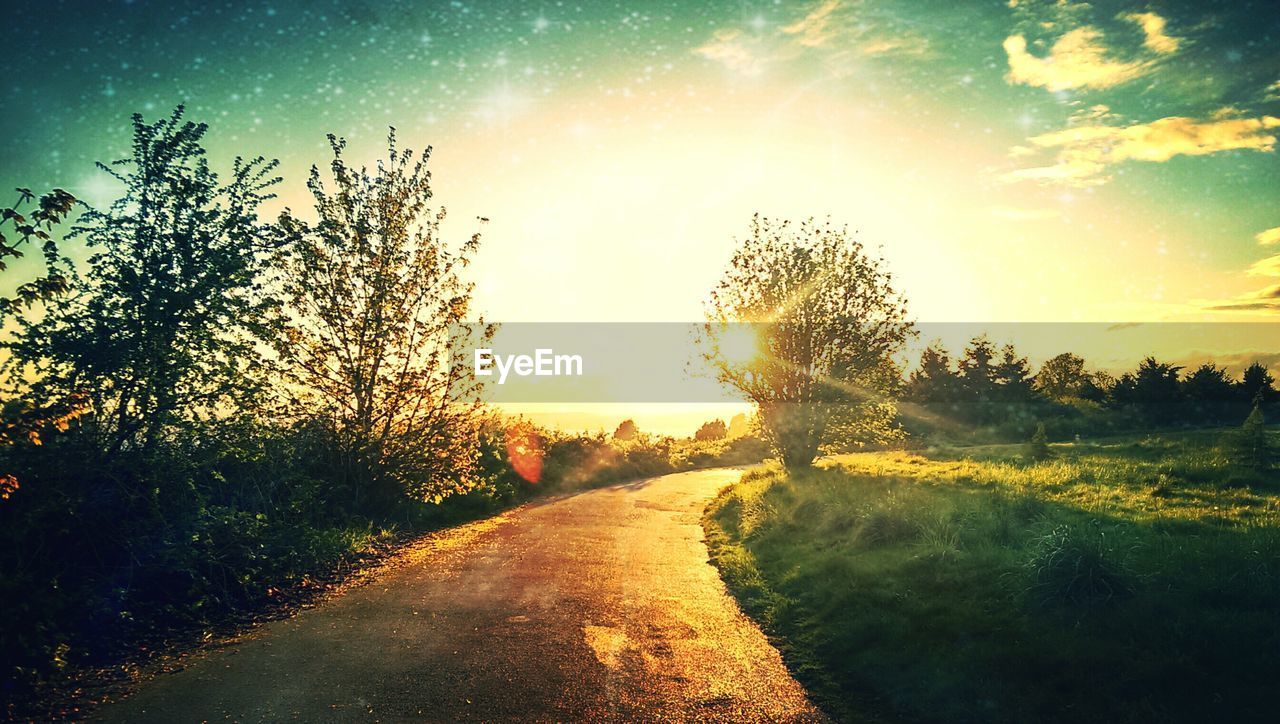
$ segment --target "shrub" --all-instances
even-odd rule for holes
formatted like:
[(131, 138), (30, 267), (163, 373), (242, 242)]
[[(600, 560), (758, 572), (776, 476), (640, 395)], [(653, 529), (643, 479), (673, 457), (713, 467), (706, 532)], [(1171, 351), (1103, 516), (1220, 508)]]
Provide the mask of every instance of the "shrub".
[(1090, 605), (1128, 596), (1133, 590), (1127, 575), (1114, 560), (1114, 552), (1101, 531), (1066, 524), (1056, 526), (1034, 541), (1025, 567), (1030, 577), (1029, 592), (1036, 601), (1046, 604), (1060, 604), (1064, 603)]
[(1253, 475), (1260, 476), (1270, 471), (1274, 463), (1274, 454), (1267, 436), (1264, 418), (1259, 406), (1255, 404), (1251, 412), (1241, 426), (1232, 436), (1229, 447), (1232, 462)]
[(1044, 422), (1038, 422), (1031, 438), (1027, 445), (1026, 456), (1029, 461), (1042, 461), (1048, 459), (1051, 455), (1049, 447)]

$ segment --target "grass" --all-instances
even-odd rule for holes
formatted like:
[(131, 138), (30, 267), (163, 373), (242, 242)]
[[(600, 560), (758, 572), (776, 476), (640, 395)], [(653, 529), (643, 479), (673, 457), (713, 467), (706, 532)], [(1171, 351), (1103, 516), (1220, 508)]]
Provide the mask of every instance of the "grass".
[(1247, 486), (1220, 448), (1217, 434), (1199, 433), (1053, 446), (1050, 460), (1026, 462), (1022, 445), (842, 455), (821, 469), (791, 478), (773, 466), (753, 470), (711, 504), (704, 521), (714, 561), (744, 608), (776, 637), (789, 664), (825, 708), (838, 718), (931, 721), (1273, 721), (1280, 713), (1272, 692), (1280, 676), (1280, 491), (1253, 475)]

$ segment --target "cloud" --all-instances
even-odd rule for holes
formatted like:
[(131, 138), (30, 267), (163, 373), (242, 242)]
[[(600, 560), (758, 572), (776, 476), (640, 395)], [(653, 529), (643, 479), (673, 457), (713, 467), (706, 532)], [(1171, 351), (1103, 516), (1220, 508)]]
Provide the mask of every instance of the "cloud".
[(781, 28), (783, 33), (795, 36), (798, 43), (803, 46), (810, 47), (821, 47), (827, 45), (836, 35), (831, 26), (832, 16), (842, 5), (841, 0), (825, 0), (796, 23)]
[[(1039, 87), (1055, 92), (1077, 89), (1104, 89), (1123, 84), (1145, 75), (1155, 67), (1157, 57), (1172, 55), (1181, 47), (1182, 39), (1166, 34), (1167, 20), (1154, 12), (1122, 13), (1118, 18), (1136, 24), (1144, 34), (1143, 47), (1156, 57), (1137, 57), (1127, 60), (1118, 59), (1104, 41), (1101, 31), (1092, 25), (1080, 25), (1059, 36), (1043, 58), (1029, 52), (1026, 35), (1013, 33), (1002, 43), (1009, 62), (1008, 82)], [(1043, 20), (1037, 25), (1042, 28), (1055, 28), (1066, 22), (1066, 18), (1083, 6), (1073, 5), (1067, 8), (1059, 7), (1057, 20)]]
[(1274, 255), (1255, 262), (1246, 270), (1246, 274), (1251, 276), (1280, 277), (1280, 255)]
[(1280, 118), (1272, 116), (1240, 117), (1234, 109), (1224, 108), (1205, 121), (1177, 116), (1125, 126), (1113, 124), (1105, 106), (1095, 106), (1083, 118), (1076, 117), (1076, 124), (1065, 129), (1034, 136), (1027, 141), (1032, 148), (1057, 151), (1054, 163), (1047, 166), (1018, 169), (1000, 177), (1007, 182), (1030, 180), (1079, 187), (1100, 185), (1110, 180), (1107, 168), (1126, 161), (1165, 162), (1176, 156), (1202, 156), (1230, 150), (1274, 151), (1277, 136), (1270, 131), (1280, 126)]
[[(1280, 311), (1280, 283), (1272, 283), (1262, 289), (1246, 293), (1231, 299), (1205, 303), (1205, 309), (1211, 311)], [(1274, 278), (1280, 277), (1280, 255), (1274, 255), (1253, 263), (1245, 272), (1248, 276), (1258, 276)]]
[(1011, 83), (1042, 87), (1053, 92), (1081, 88), (1107, 88), (1127, 82), (1142, 75), (1151, 66), (1148, 61), (1121, 61), (1107, 58), (1107, 48), (1101, 43), (1101, 32), (1090, 26), (1082, 26), (1063, 35), (1054, 43), (1046, 57), (1040, 58), (1028, 52), (1026, 38), (1021, 35), (1012, 35), (1005, 39), (1003, 46), (1008, 57), (1009, 71), (1005, 78)]
[(708, 59), (722, 64), (732, 71), (752, 76), (761, 74), (769, 61), (767, 53), (762, 53), (756, 43), (744, 37), (741, 31), (733, 30), (716, 31), (708, 42), (694, 49), (694, 53)]
[(1192, 370), (1203, 364), (1214, 364), (1223, 368), (1231, 375), (1239, 375), (1248, 367), (1254, 363), (1258, 363), (1269, 369), (1275, 369), (1280, 363), (1280, 353), (1272, 351), (1252, 350), (1223, 352), (1194, 351), (1180, 358), (1172, 360), (1171, 363), (1181, 366), (1185, 369)]
[(1122, 19), (1135, 23), (1143, 30), (1145, 36), (1144, 46), (1157, 54), (1166, 55), (1176, 52), (1181, 44), (1181, 39), (1166, 34), (1165, 30), (1167, 22), (1164, 18), (1153, 12), (1143, 12), (1139, 13), (1126, 13), (1118, 16)]
[(929, 51), (928, 46), (924, 39), (918, 36), (908, 35), (895, 36), (897, 37), (887, 36), (876, 38), (871, 38), (857, 47), (858, 52), (865, 56), (885, 55), (889, 54), (923, 56), (928, 55)]
[(1274, 227), (1263, 231), (1256, 234), (1255, 238), (1259, 244), (1266, 245), (1277, 244), (1280, 240), (1280, 227)]
[(928, 44), (923, 37), (911, 31), (893, 28), (894, 22), (873, 24), (855, 13), (861, 3), (844, 0), (822, 0), (798, 20), (771, 31), (744, 32), (741, 28), (716, 30), (708, 41), (693, 49), (694, 54), (723, 65), (730, 70), (748, 76), (760, 75), (774, 64), (795, 60), (803, 56), (816, 58), (835, 75), (847, 75), (858, 58), (881, 56), (926, 56), (929, 52)]

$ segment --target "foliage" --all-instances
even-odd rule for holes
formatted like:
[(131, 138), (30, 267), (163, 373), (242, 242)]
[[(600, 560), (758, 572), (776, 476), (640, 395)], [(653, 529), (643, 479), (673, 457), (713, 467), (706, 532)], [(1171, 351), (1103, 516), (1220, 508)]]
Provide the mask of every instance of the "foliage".
[(28, 398), (38, 408), (83, 396), (89, 413), (84, 424), (100, 453), (109, 457), (128, 449), (151, 451), (174, 426), (188, 425), (246, 405), (261, 390), (265, 375), (257, 345), (272, 335), (270, 310), (275, 301), (262, 294), (259, 282), (272, 234), (257, 220), (257, 208), (269, 196), (275, 162), (235, 159), (230, 180), (224, 183), (209, 166), (201, 141), (207, 126), (183, 120), (181, 106), (168, 118), (149, 125), (134, 115), (132, 156), (100, 167), (124, 185), (123, 195), (106, 210), (88, 209), (74, 231), (92, 252), (84, 278), (75, 280), (68, 295), (48, 300), (44, 316), (23, 319), (20, 337), (12, 345), (11, 380), (33, 379)]
[(694, 439), (698, 441), (706, 441), (724, 439), (727, 435), (727, 427), (723, 420), (717, 419), (702, 424), (695, 433)]
[(1182, 377), (1181, 368), (1149, 357), (1117, 380), (1104, 372), (1088, 370), (1085, 360), (1069, 352), (1050, 358), (1032, 378), (1025, 361), (1010, 344), (1005, 346), (997, 358), (994, 345), (981, 336), (972, 340), (956, 362), (937, 341), (925, 349), (916, 368), (906, 377), (904, 404), (899, 407), (899, 423), (910, 434), (934, 441), (973, 442), (1027, 439), (1042, 422), (1051, 437), (1095, 436), (1174, 427), (1200, 427), (1227, 424), (1245, 414), (1256, 397), (1264, 402), (1276, 397), (1269, 372), (1256, 362), (1236, 382), (1224, 368), (1206, 363)]
[[(809, 220), (798, 225), (755, 216), (748, 237), (740, 243), (723, 278), (712, 292), (707, 307), (707, 356), (722, 382), (738, 390), (757, 405), (763, 429), (787, 468), (807, 468), (824, 445), (847, 443), (875, 437), (885, 417), (882, 413), (897, 387), (900, 374), (893, 361), (915, 329), (906, 317), (905, 301), (893, 286), (882, 260), (870, 254), (846, 229)], [(753, 325), (759, 354), (747, 362), (735, 361), (721, 349), (730, 324)]]
[(1059, 401), (1080, 396), (1089, 380), (1089, 376), (1085, 368), (1085, 360), (1080, 356), (1070, 353), (1062, 353), (1046, 361), (1041, 367), (1036, 376), (1036, 388), (1047, 397)]
[[(291, 243), (278, 257), (289, 324), (275, 346), (286, 366), (285, 387), (291, 394), (290, 411), (298, 420), (311, 419), (329, 431), (334, 447), (331, 457), (341, 479), (355, 491), (357, 504), (391, 505), (402, 494), (436, 500), (474, 484), (475, 443), (479, 430), (479, 384), (468, 372), (463, 360), (449, 353), (450, 343), (471, 332), (466, 322), (473, 287), (459, 276), (480, 244), (476, 234), (455, 249), (441, 238), (440, 225), (445, 212), (430, 209), (432, 193), (427, 165), (429, 154), (397, 149), (394, 131), (388, 139), (388, 157), (373, 170), (350, 167), (344, 159), (345, 142), (331, 136), (330, 187), (314, 167), (309, 181), (318, 220), (311, 225), (287, 215), (281, 221)], [(480, 321), (478, 334), (486, 340), (493, 332)]]
[(613, 438), (617, 440), (627, 441), (635, 439), (639, 434), (639, 430), (633, 419), (627, 419), (620, 422), (613, 434)]
[[(67, 261), (60, 253), (57, 242), (50, 233), (69, 216), (76, 202), (71, 194), (61, 189), (55, 189), (37, 199), (29, 189), (19, 187), (17, 204), (0, 209), (0, 272), (8, 269), (8, 259), (18, 259), (25, 256), (23, 247), (33, 244), (39, 244), (45, 268), (45, 273), (18, 286), (12, 298), (0, 298), (0, 322), (6, 321), (10, 313), (56, 297), (68, 291), (70, 271)], [(34, 208), (25, 211), (35, 201)], [(15, 236), (10, 238), (6, 231)]]

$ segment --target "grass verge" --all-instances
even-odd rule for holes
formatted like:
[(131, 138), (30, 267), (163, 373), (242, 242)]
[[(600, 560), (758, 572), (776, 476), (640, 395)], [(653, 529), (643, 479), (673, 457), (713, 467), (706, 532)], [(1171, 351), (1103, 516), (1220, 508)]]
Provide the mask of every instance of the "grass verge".
[(809, 474), (790, 477), (775, 467), (753, 470), (709, 505), (704, 521), (713, 561), (742, 606), (774, 636), (790, 666), (823, 707), (838, 718), (932, 721), (1274, 721), (1274, 683), (1280, 676), (1280, 498), (1265, 483), (1243, 488), (1213, 435), (1185, 435), (1054, 447), (1052, 460), (1027, 464), (1016, 446), (918, 453), (872, 453), (844, 456)]

